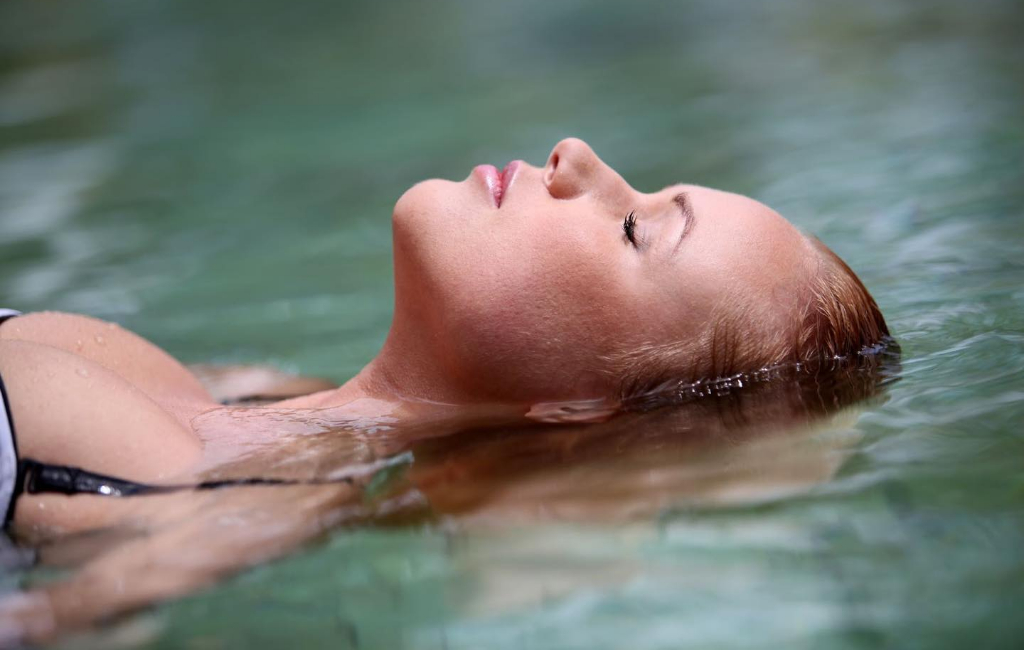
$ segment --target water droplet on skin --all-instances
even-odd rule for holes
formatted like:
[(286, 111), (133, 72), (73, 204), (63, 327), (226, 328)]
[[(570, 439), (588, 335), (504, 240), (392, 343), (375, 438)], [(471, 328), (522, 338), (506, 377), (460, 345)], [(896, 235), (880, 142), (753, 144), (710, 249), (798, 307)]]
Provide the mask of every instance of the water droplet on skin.
[(88, 377), (89, 373), (87, 369), (81, 368), (79, 368), (75, 370), (77, 374), (82, 377)]
[(101, 346), (105, 345), (105, 340), (103, 336), (98, 334), (96, 335), (95, 335), (94, 339), (97, 344)]

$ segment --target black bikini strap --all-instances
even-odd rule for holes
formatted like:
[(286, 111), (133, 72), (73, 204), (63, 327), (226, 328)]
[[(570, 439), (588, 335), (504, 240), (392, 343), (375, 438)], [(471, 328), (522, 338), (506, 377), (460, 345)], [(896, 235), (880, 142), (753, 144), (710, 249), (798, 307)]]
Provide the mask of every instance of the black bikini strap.
[(310, 480), (296, 480), (255, 477), (214, 480), (191, 484), (154, 485), (130, 481), (92, 472), (76, 467), (42, 463), (31, 459), (22, 459), (19, 464), (18, 481), (15, 491), (30, 494), (42, 494), (46, 493), (67, 495), (84, 494), (125, 497), (158, 494), (182, 491), (207, 490), (233, 486), (272, 485), (296, 485), (355, 484), (354, 479), (350, 475), (336, 479)]
[(77, 467), (41, 463), (31, 459), (20, 460), (19, 482), (26, 494), (56, 493), (66, 495), (81, 494), (95, 494), (111, 496), (131, 496), (158, 491), (158, 487), (137, 483), (87, 471)]

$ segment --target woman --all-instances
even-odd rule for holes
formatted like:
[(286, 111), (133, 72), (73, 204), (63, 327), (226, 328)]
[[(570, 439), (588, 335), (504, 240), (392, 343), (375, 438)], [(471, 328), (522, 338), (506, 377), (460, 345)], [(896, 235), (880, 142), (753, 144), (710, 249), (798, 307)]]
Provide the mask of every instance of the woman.
[[(777, 213), (750, 198), (701, 187), (678, 185), (648, 195), (634, 190), (578, 138), (558, 142), (543, 169), (513, 161), (502, 172), (482, 165), (461, 183), (433, 179), (414, 186), (399, 199), (393, 214), (396, 294), (394, 321), (381, 352), (360, 374), (341, 387), (277, 403), (300, 420), (309, 413), (347, 423), (360, 419), (394, 426), (431, 417), (454, 405), (464, 414), (474, 407), (543, 420), (599, 420), (668, 383), (726, 376), (787, 363), (813, 364), (859, 353), (884, 341), (889, 334), (878, 307), (850, 269), (818, 241), (805, 237)], [(219, 405), (193, 374), (156, 346), (115, 325), (69, 314), (41, 313), (8, 318), (0, 325), (0, 368), (20, 458), (153, 484), (190, 484), (257, 445), (269, 449), (280, 432), (279, 420), (249, 413), (239, 425), (235, 409)], [(5, 507), (16, 529), (82, 530), (111, 522), (113, 500), (24, 493)], [(18, 491), (9, 452), (0, 497)]]
[[(85, 545), (49, 545), (51, 561), (86, 565), (72, 579), (45, 587), (43, 596), (0, 602), (0, 623), (17, 622), (11, 638), (39, 638), (205, 584), (223, 574), (283, 552), (338, 522), (369, 515), (363, 478), (404, 463), (401, 454), (410, 450), (422, 457), (382, 502), (384, 512), (399, 513), (425, 499), (456, 513), (477, 509), (490, 483), (510, 480), (495, 469), (517, 451), (535, 472), (548, 450), (557, 448), (558, 461), (544, 481), (562, 493), (561, 468), (568, 448), (601, 453), (638, 427), (601, 425), (594, 436), (573, 425), (520, 446), (506, 428), (484, 454), (476, 442), (495, 422), (603, 422), (619, 411), (643, 411), (662, 402), (696, 401), (697, 407), (679, 412), (686, 424), (670, 430), (687, 435), (735, 429), (737, 412), (700, 395), (740, 390), (754, 418), (799, 419), (830, 412), (878, 389), (876, 374), (860, 390), (824, 392), (815, 370), (870, 358), (889, 340), (885, 321), (871, 297), (850, 269), (822, 244), (801, 234), (778, 214), (750, 198), (686, 184), (647, 194), (634, 190), (580, 139), (558, 142), (542, 169), (514, 161), (503, 172), (481, 165), (462, 183), (428, 180), (405, 192), (393, 214), (396, 296), (393, 324), (380, 354), (347, 384), (254, 409), (221, 405), (193, 373), (152, 344), (115, 325), (69, 314), (41, 313), (7, 317), (0, 324), (0, 366), (8, 415), (0, 418), (0, 497), (15, 535), (36, 545), (92, 530)], [(180, 556), (163, 572), (160, 560), (187, 547), (206, 553), (193, 569)], [(811, 388), (775, 393), (763, 387), (788, 386), (794, 371), (813, 379)], [(155, 494), (146, 498), (114, 498), (132, 492)], [(652, 457), (665, 458), (660, 442)], [(258, 521), (258, 529), (237, 522)]]

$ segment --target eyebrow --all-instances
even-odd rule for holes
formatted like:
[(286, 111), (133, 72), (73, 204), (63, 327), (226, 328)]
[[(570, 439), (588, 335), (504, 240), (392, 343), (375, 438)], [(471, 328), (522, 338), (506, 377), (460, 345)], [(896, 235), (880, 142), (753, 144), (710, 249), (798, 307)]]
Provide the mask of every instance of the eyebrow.
[(686, 192), (682, 192), (673, 197), (672, 201), (678, 206), (685, 221), (683, 228), (678, 241), (673, 248), (673, 254), (677, 251), (682, 242), (692, 229), (695, 220), (695, 216), (692, 205)]

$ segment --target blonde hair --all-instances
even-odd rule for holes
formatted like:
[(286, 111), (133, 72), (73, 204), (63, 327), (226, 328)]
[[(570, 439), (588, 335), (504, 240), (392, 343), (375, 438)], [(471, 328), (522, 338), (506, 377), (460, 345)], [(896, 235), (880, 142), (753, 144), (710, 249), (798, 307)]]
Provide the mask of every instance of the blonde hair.
[(623, 402), (648, 394), (688, 384), (707, 382), (787, 366), (814, 370), (833, 367), (861, 356), (886, 349), (898, 351), (879, 308), (866, 288), (850, 267), (817, 238), (808, 237), (809, 248), (818, 255), (810, 282), (795, 291), (795, 305), (789, 326), (780, 328), (767, 325), (773, 320), (758, 304), (739, 309), (726, 298), (710, 317), (712, 325), (696, 340), (647, 344), (608, 359), (610, 369), (620, 380), (620, 397)]

